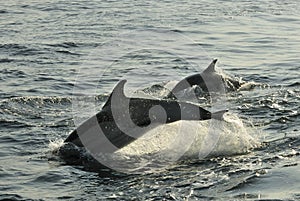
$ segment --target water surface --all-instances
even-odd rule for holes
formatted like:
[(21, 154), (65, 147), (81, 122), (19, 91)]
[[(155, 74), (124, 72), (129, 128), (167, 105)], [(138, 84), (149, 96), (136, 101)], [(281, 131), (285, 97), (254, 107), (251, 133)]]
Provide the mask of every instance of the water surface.
[[(123, 2), (113, 1), (19, 1), (2, 1), (0, 8), (0, 81), (0, 126), (0, 199), (9, 198), (16, 200), (56, 200), (60, 199), (85, 200), (113, 199), (118, 200), (235, 200), (247, 198), (255, 200), (266, 199), (300, 200), (299, 142), (300, 68), (299, 63), (300, 43), (299, 39), (300, 19), (300, 2), (293, 0), (279, 2), (272, 0), (248, 1), (203, 1), (199, 2), (181, 1), (166, 1), (152, 2), (127, 0)], [(65, 139), (70, 131), (75, 128), (72, 101), (75, 86), (81, 87), (76, 95), (88, 95), (92, 98), (97, 95), (96, 104), (99, 108), (117, 81), (123, 77), (129, 80), (128, 93), (162, 82), (176, 80), (204, 69), (213, 58), (219, 58), (218, 68), (232, 76), (241, 77), (245, 80), (264, 84), (268, 87), (259, 87), (249, 90), (228, 94), (226, 105), (235, 114), (245, 121), (244, 128), (258, 130), (252, 135), (258, 142), (265, 142), (261, 148), (252, 150), (242, 155), (214, 157), (206, 160), (179, 162), (158, 173), (139, 175), (125, 175), (120, 173), (102, 174), (84, 170), (80, 167), (66, 164), (50, 152), (49, 140)]]

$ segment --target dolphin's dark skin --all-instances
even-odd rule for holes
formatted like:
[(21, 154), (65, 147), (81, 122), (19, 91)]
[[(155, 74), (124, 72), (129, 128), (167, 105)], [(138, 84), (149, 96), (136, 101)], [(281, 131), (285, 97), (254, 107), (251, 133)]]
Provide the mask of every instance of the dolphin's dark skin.
[(213, 118), (222, 120), (223, 115), (227, 110), (212, 113), (194, 104), (175, 100), (164, 99), (162, 100), (157, 99), (131, 98), (126, 97), (123, 90), (126, 80), (121, 80), (116, 86), (101, 111), (83, 123), (68, 136), (65, 142), (71, 142), (80, 147), (84, 146), (89, 148), (98, 152), (111, 153), (127, 145), (146, 133), (148, 131), (160, 125), (178, 121), (181, 120), (205, 120)]
[(239, 89), (243, 83), (243, 82), (240, 81), (233, 78), (227, 77), (225, 77), (220, 74), (215, 70), (215, 66), (217, 62), (217, 59), (214, 59), (208, 67), (201, 73), (196, 74), (189, 76), (178, 82), (172, 90), (168, 95), (167, 98), (173, 98), (174, 100), (174, 95), (176, 96), (177, 93), (183, 90), (193, 86), (196, 85), (200, 87), (204, 92), (218, 92), (235, 91)]

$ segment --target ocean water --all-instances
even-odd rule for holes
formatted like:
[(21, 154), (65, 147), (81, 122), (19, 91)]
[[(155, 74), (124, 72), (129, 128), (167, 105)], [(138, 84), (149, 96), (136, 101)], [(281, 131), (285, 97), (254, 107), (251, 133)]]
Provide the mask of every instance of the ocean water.
[[(300, 3), (294, 0), (280, 1), (270, 0), (250, 1), (156, 1), (87, 1), (83, 0), (71, 1), (24, 1), (13, 0), (0, 2), (0, 169), (0, 199), (23, 200), (231, 200), (300, 200), (300, 171), (299, 167), (300, 139), (299, 127), (300, 97), (300, 41), (299, 37), (300, 23)], [(215, 123), (211, 120), (204, 122), (185, 122), (182, 133), (187, 133), (190, 150), (183, 150), (188, 157), (174, 160), (169, 163), (155, 164), (155, 159), (144, 157), (150, 152), (160, 153), (174, 139), (173, 135), (180, 123), (171, 124), (157, 130), (119, 151), (126, 166), (132, 168), (136, 158), (160, 169), (153, 169), (125, 172), (99, 170), (83, 164), (71, 164), (55, 153), (61, 143), (78, 124), (99, 110), (118, 80), (127, 79), (126, 94), (133, 95), (137, 91), (161, 84), (172, 83), (196, 72), (201, 72), (214, 58), (218, 58), (217, 69), (223, 73), (243, 80), (256, 86), (225, 94), (222, 104), (204, 105), (208, 110), (229, 109), (227, 122)], [(201, 160), (203, 133), (216, 124), (220, 127), (209, 157)], [(181, 144), (179, 139), (176, 145), (168, 153), (176, 153)]]

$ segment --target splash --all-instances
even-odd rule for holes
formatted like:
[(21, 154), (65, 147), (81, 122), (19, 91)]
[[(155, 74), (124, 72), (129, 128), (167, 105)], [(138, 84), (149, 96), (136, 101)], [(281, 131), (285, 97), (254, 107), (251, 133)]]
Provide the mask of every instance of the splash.
[(245, 154), (252, 150), (252, 149), (256, 148), (260, 146), (259, 131), (254, 127), (250, 125), (245, 125), (242, 119), (240, 119), (237, 115), (232, 113), (225, 114), (225, 121), (220, 122), (218, 128), (220, 133), (221, 133), (217, 144), (213, 151), (210, 154), (210, 156), (234, 155), (241, 154)]
[[(206, 155), (210, 157), (224, 155), (230, 155), (243, 154), (248, 152), (252, 149), (260, 146), (259, 139), (255, 137), (256, 132), (254, 128), (244, 125), (243, 121), (236, 115), (230, 113), (225, 116), (225, 121), (210, 120), (208, 121), (181, 121), (166, 125), (161, 126), (149, 132), (145, 135), (117, 152), (128, 155), (137, 155), (141, 156), (150, 154), (159, 157), (173, 158), (176, 156), (191, 158), (196, 158), (206, 153)], [(215, 138), (206, 137), (214, 132), (219, 135)], [(206, 140), (212, 140), (215, 142), (210, 142)]]
[(50, 140), (49, 143), (48, 147), (50, 152), (53, 153), (58, 153), (59, 149), (64, 145), (64, 140), (60, 138), (58, 139)]

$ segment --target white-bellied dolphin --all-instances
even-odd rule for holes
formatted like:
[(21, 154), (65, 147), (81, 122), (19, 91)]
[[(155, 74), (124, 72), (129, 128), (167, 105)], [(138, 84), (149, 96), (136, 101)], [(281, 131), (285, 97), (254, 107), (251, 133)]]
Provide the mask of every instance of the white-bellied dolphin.
[(245, 84), (239, 80), (233, 78), (227, 77), (219, 73), (215, 70), (215, 66), (217, 62), (217, 59), (214, 59), (206, 69), (201, 73), (191, 75), (179, 81), (167, 96), (167, 98), (175, 98), (176, 94), (181, 91), (185, 89), (189, 88), (195, 85), (199, 86), (204, 92), (219, 92), (223, 93), (227, 91), (234, 91), (238, 90), (241, 86), (243, 84)]
[(133, 98), (126, 97), (124, 93), (124, 86), (127, 80), (121, 80), (115, 87), (107, 101), (104, 105), (101, 111), (84, 122), (80, 126), (70, 133), (65, 142), (71, 142), (80, 147), (84, 146), (99, 153), (112, 153), (134, 141), (136, 139), (143, 135), (148, 131), (160, 125), (182, 120), (205, 120), (213, 118), (221, 120), (224, 113), (228, 110), (224, 110), (214, 113), (212, 113), (202, 108), (195, 104), (167, 99), (155, 99)]

